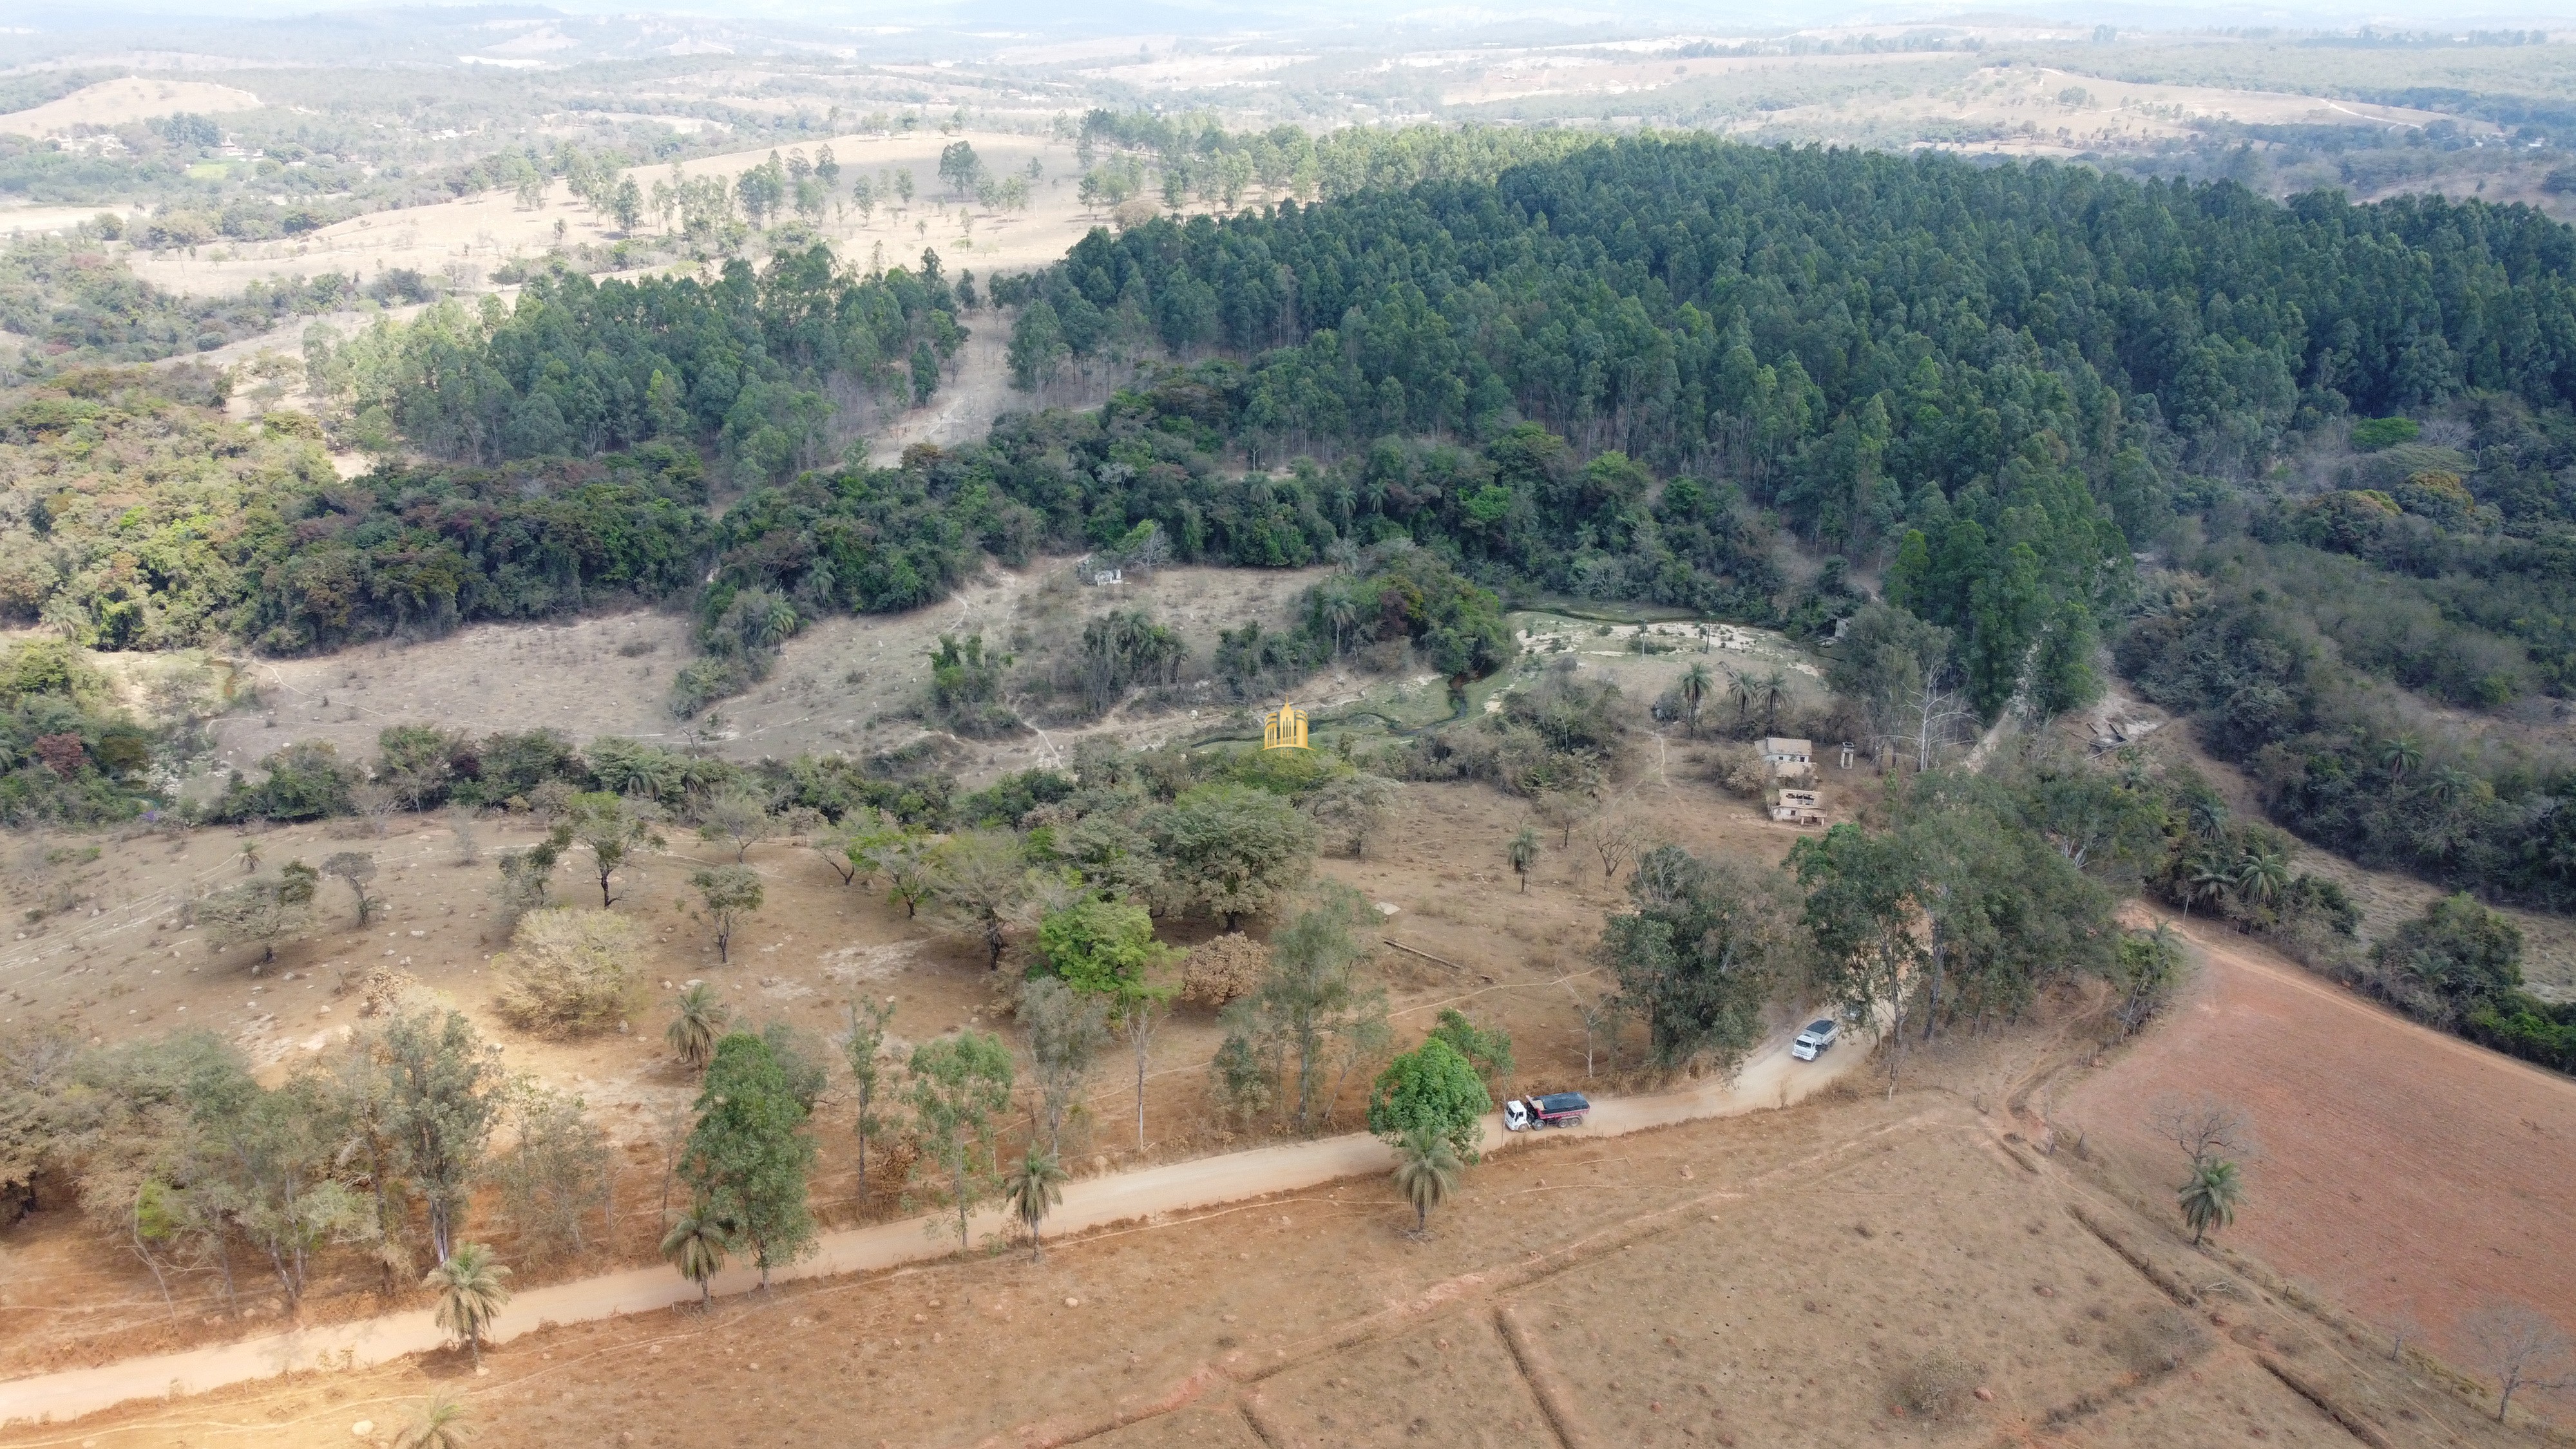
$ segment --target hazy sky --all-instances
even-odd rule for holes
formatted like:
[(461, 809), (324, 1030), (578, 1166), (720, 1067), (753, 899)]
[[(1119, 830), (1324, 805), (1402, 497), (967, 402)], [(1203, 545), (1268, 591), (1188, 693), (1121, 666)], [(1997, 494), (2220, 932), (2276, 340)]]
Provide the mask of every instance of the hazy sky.
[[(558, 0), (553, 5), (375, 7), (313, 4), (308, 0), (132, 0), (108, 8), (0, 2), (0, 26), (46, 32), (130, 28), (178, 17), (196, 21), (312, 19), (327, 25), (361, 18), (374, 26), (411, 20), (435, 28), (504, 15), (663, 15), (758, 24), (761, 20), (838, 28), (894, 26), (1036, 35), (1146, 33), (1217, 35), (1259, 31), (1474, 31), (1496, 26), (1633, 30), (1769, 31), (1860, 22), (1915, 22), (1969, 18), (1965, 6), (1932, 4), (1765, 3), (1761, 0), (1693, 3), (1689, 0), (1619, 0), (1615, 3), (1521, 4), (1509, 0), (1397, 7), (1347, 0), (1076, 0), (1064, 4), (1028, 0), (907, 0), (903, 3), (824, 3), (820, 0), (736, 0), (638, 5), (630, 0)], [(2576, 0), (2551, 9), (2498, 8), (2409, 0), (2360, 5), (2331, 0), (2272, 0), (2262, 4), (2115, 4), (2074, 7), (1979, 7), (1973, 19), (1990, 24), (2007, 17), (2060, 25), (2106, 23), (2147, 29), (2262, 26), (2345, 27), (2369, 23), (2446, 28), (2529, 28), (2576, 23)]]

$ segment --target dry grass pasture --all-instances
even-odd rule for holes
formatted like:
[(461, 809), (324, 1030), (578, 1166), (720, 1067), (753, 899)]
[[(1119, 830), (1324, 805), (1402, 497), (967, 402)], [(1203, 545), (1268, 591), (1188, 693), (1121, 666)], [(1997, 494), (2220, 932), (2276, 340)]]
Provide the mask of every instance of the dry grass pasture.
[[(245, 682), (258, 691), (262, 707), (218, 723), (222, 762), (247, 767), (288, 741), (326, 739), (347, 758), (372, 759), (378, 732), (389, 724), (427, 722), (478, 732), (551, 726), (580, 741), (607, 734), (677, 743), (694, 729), (667, 709), (671, 678), (694, 656), (684, 616), (640, 609), (553, 624), (475, 626), (432, 641), (375, 645), (323, 657), (256, 660), (245, 665)], [(841, 751), (857, 755), (902, 744), (923, 732), (909, 711), (928, 687), (930, 655), (942, 634), (982, 633), (996, 648), (1023, 649), (1014, 636), (1051, 639), (1100, 610), (1141, 605), (1186, 636), (1202, 677), (1219, 631), (1255, 621), (1277, 627), (1321, 571), (1174, 568), (1112, 587), (1074, 583), (1066, 559), (1040, 559), (1021, 571), (995, 567), (939, 604), (897, 615), (832, 616), (791, 638), (769, 680), (694, 722), (695, 735), (734, 759)], [(960, 766), (975, 777), (1061, 761), (1082, 732), (1110, 731), (1137, 745), (1193, 728), (1192, 714), (1137, 706), (1078, 731), (1027, 732), (993, 742), (960, 743)]]
[(2416, 1322), (2439, 1350), (2465, 1360), (2471, 1350), (2458, 1321), (2493, 1296), (2552, 1310), (2576, 1333), (2576, 1265), (2551, 1245), (2564, 1238), (2576, 1185), (2576, 1081), (2426, 1029), (2324, 982), (2256, 944), (2203, 922), (2177, 922), (2201, 957), (2196, 982), (2168, 1022), (2108, 1069), (2058, 1095), (2044, 1107), (2062, 1137), (2079, 1128), (2152, 1192), (2181, 1177), (2182, 1156), (2153, 1126), (2158, 1104), (2208, 1095), (2243, 1106), (2260, 1144), (2246, 1167), (2248, 1199), (2232, 1241), (2374, 1325)]
[[(752, 847), (769, 902), (737, 935), (732, 964), (719, 965), (707, 928), (688, 914), (688, 871), (731, 854), (674, 829), (669, 850), (620, 883), (620, 909), (648, 926), (631, 1032), (560, 1042), (511, 1029), (494, 1011), (489, 957), (505, 945), (490, 917), (491, 854), (535, 839), (534, 828), (497, 817), (479, 824), (481, 863), (464, 866), (444, 825), (402, 818), (388, 839), (353, 834), (349, 825), (96, 839), (21, 838), (7, 863), (11, 908), (50, 911), (0, 947), (0, 1023), (39, 1016), (100, 1042), (194, 1026), (236, 1041), (273, 1079), (327, 1051), (359, 1017), (358, 977), (379, 964), (399, 971), (468, 1014), (508, 1067), (582, 1096), (627, 1154), (615, 1241), (583, 1260), (520, 1265), (522, 1283), (552, 1281), (616, 1262), (651, 1261), (667, 1113), (695, 1090), (660, 1040), (671, 991), (694, 978), (714, 983), (742, 1022), (784, 1021), (820, 1039), (838, 1028), (847, 1001), (895, 997), (894, 1047), (971, 1024), (1014, 1035), (980, 947), (839, 878), (792, 840)], [(1516, 891), (1499, 852), (1524, 817), (1525, 804), (1483, 786), (1409, 786), (1366, 859), (1326, 858), (1319, 869), (1393, 908), (1381, 936), (1450, 964), (1389, 948), (1377, 957), (1400, 1039), (1417, 1037), (1446, 1005), (1513, 1032), (1525, 1088), (1539, 1091), (1583, 1080), (1586, 1048), (1576, 1006), (1604, 988), (1585, 953), (1625, 886), (1606, 885), (1583, 841), (1547, 853), (1526, 893)], [(94, 1236), (71, 1211), (46, 1210), (0, 1238), (0, 1374), (84, 1364), (277, 1326), (272, 1309), (255, 1306), (240, 1325), (221, 1319), (212, 1282), (184, 1284), (176, 1324), (139, 1266)], [(364, 932), (354, 928), (346, 888), (325, 884), (314, 937), (285, 947), (266, 974), (250, 973), (252, 953), (213, 954), (178, 918), (187, 894), (238, 879), (249, 842), (268, 867), (355, 847), (377, 853), (386, 912)], [(1078, 1167), (1086, 1172), (1219, 1151), (1243, 1141), (1207, 1117), (1204, 1067), (1223, 1033), (1212, 1012), (1187, 1008), (1158, 1037), (1151, 1066), (1148, 1147), (1134, 1147), (1130, 1079), (1104, 1065), (1080, 1121)], [(1645, 787), (1668, 834), (1702, 853), (1780, 859), (1793, 835), (1685, 776)], [(837, 1097), (821, 1107), (816, 1197), (826, 1222), (844, 1226), (893, 1212), (893, 1183), (880, 1179), (863, 1205)], [(306, 1304), (307, 1318), (333, 1319), (381, 1311), (367, 1263), (332, 1260)], [(597, 902), (596, 889), (569, 866), (556, 878), (559, 899)], [(487, 1207), (478, 1228), (512, 1254), (509, 1228)], [(1366, 1084), (1351, 1083), (1339, 1108), (1345, 1128), (1356, 1120)], [(1186, 948), (1214, 928), (1181, 922), (1166, 937)]]
[[(1082, 209), (1075, 192), (1076, 164), (1071, 145), (1019, 134), (970, 130), (951, 136), (928, 132), (902, 136), (840, 135), (807, 146), (809, 156), (823, 143), (832, 146), (846, 180), (906, 169), (915, 176), (916, 198), (901, 215), (885, 204), (865, 223), (854, 213), (824, 224), (822, 232), (852, 264), (916, 265), (921, 250), (936, 249), (950, 271), (1031, 269), (1051, 263), (1103, 217)], [(568, 245), (608, 243), (619, 237), (614, 220), (574, 200), (564, 182), (552, 183), (541, 207), (524, 207), (506, 190), (356, 217), (294, 239), (201, 249), (195, 258), (178, 251), (133, 256), (134, 271), (156, 284), (193, 296), (232, 293), (253, 279), (328, 271), (355, 272), (369, 279), (388, 268), (411, 268), (480, 291), (491, 269), (513, 256), (538, 257), (560, 241)], [(1027, 211), (974, 215), (971, 236), (960, 229), (965, 208), (951, 199), (935, 168), (943, 145), (967, 141), (996, 175), (1022, 174), (1036, 160), (1046, 175), (1033, 182)], [(764, 147), (679, 162), (686, 175), (732, 177), (765, 161), (772, 148)], [(646, 187), (670, 173), (664, 168), (636, 168), (637, 181)]]
[[(2349, 1444), (2356, 1423), (2378, 1444), (2533, 1444), (2525, 1428), (2500, 1429), (2420, 1364), (2402, 1364), (2126, 1211), (2062, 1162), (2037, 1158), (1943, 1085), (1595, 1142), (1575, 1135), (1477, 1167), (1424, 1240), (1383, 1181), (1363, 1181), (1059, 1242), (1041, 1264), (1011, 1252), (872, 1277), (794, 1284), (694, 1308), (539, 1331), (489, 1354), (479, 1376), (459, 1354), (265, 1381), (197, 1399), (133, 1405), (70, 1429), (91, 1446), (386, 1443), (433, 1393), (456, 1397), (484, 1445), (946, 1445), (1322, 1446), (2083, 1445)], [(0, 1444), (52, 1444), (66, 1430), (21, 1426)]]
[(183, 112), (219, 114), (257, 109), (265, 103), (250, 91), (214, 83), (159, 76), (130, 76), (92, 84), (39, 106), (0, 115), (0, 132), (38, 138), (69, 134), (77, 127), (108, 128)]

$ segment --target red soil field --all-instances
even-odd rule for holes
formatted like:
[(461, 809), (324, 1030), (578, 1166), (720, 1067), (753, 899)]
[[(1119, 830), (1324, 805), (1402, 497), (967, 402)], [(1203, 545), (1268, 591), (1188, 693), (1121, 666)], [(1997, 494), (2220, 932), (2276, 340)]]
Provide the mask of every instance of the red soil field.
[(2436, 1351), (2465, 1368), (2476, 1364), (2457, 1323), (2489, 1298), (2513, 1299), (2550, 1315), (2576, 1335), (2576, 1256), (2566, 1251), (2576, 1224), (2576, 1082), (2425, 1028), (2361, 999), (2222, 929), (2179, 920), (2201, 963), (2183, 1002), (2123, 1057), (2083, 1081), (2049, 1108), (2061, 1136), (2077, 1127), (2148, 1184), (2180, 1181), (2183, 1157), (2150, 1123), (2159, 1097), (2212, 1095), (2247, 1108), (2260, 1148), (2246, 1170), (2246, 1201), (2227, 1239), (2372, 1323), (2414, 1319)]

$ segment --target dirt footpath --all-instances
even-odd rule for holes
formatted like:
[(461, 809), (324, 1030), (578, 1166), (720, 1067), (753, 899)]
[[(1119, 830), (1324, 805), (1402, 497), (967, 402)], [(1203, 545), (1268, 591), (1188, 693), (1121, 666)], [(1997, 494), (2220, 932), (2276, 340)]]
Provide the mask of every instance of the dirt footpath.
[(2062, 1138), (2077, 1125), (2150, 1184), (2181, 1180), (2182, 1156), (2149, 1122), (2159, 1098), (2210, 1094), (2246, 1108), (2261, 1145), (2246, 1171), (2247, 1199), (2229, 1239), (2376, 1324), (2411, 1319), (2429, 1331), (2439, 1352), (2464, 1357), (2458, 1320), (2490, 1297), (2504, 1296), (2553, 1314), (2576, 1332), (2576, 1259), (2567, 1252), (2576, 1193), (2576, 1083), (2403, 1019), (2322, 981), (2245, 939), (2198, 921), (2176, 923), (2194, 943), (2202, 966), (2187, 1001), (2142, 1043), (2047, 1108)]

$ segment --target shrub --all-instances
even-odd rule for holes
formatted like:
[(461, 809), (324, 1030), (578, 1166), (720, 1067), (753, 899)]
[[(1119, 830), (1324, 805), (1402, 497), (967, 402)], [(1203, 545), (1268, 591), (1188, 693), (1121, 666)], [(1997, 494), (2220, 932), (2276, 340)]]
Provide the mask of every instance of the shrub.
[(1266, 945), (1236, 931), (1212, 938), (1189, 953), (1183, 964), (1181, 999), (1216, 1009), (1253, 990), (1270, 968), (1270, 950)]
[(2420, 434), (2420, 426), (2413, 420), (2401, 417), (2360, 419), (2350, 429), (2350, 440), (2354, 448), (2361, 451), (2374, 451), (2398, 444), (2413, 442)]
[(2171, 1305), (2148, 1311), (2123, 1323), (2109, 1342), (2112, 1353), (2133, 1372), (2143, 1377), (2170, 1372), (2183, 1366), (2209, 1347), (2208, 1335), (2185, 1313)]
[(1936, 1349), (1915, 1360), (1897, 1376), (1896, 1399), (1909, 1413), (1936, 1420), (1947, 1418), (1964, 1408), (1975, 1388), (1978, 1375), (1975, 1367), (1947, 1350)]
[(642, 948), (642, 931), (629, 919), (605, 910), (557, 908), (533, 912), (520, 920), (511, 950), (497, 962), (504, 980), (494, 1005), (504, 1019), (522, 1029), (560, 1035), (579, 1035), (606, 1029), (629, 1013), (635, 988), (628, 967)]

